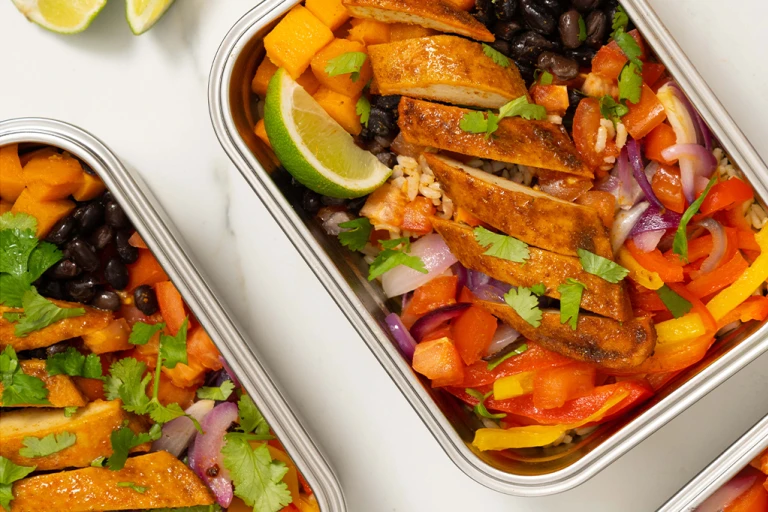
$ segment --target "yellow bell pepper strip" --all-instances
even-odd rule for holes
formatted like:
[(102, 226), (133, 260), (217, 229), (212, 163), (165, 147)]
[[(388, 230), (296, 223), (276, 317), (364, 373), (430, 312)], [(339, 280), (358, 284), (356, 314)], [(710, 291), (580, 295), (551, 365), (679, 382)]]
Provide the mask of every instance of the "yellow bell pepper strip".
[(535, 372), (531, 371), (512, 375), (496, 380), (493, 385), (493, 394), (494, 400), (502, 400), (524, 395), (533, 392), (533, 384)]
[(583, 420), (575, 423), (548, 426), (544, 425), (534, 425), (505, 429), (483, 428), (476, 431), (473, 445), (481, 451), (498, 450), (546, 446), (556, 441), (568, 431), (600, 420), (613, 408), (630, 395), (629, 391), (621, 389), (615, 392), (604, 404), (600, 409)]
[(641, 266), (626, 247), (622, 246), (617, 255), (617, 263), (629, 270), (628, 278), (644, 288), (651, 290), (657, 290), (663, 286), (664, 282), (657, 272), (650, 271)]
[(657, 345), (680, 342), (696, 338), (705, 334), (706, 328), (698, 313), (690, 313), (678, 318), (672, 319), (661, 322), (655, 325), (657, 336)]
[(761, 249), (761, 253), (743, 274), (731, 285), (721, 291), (707, 303), (707, 307), (717, 322), (741, 304), (764, 282), (768, 279), (768, 224), (755, 235), (755, 239)]

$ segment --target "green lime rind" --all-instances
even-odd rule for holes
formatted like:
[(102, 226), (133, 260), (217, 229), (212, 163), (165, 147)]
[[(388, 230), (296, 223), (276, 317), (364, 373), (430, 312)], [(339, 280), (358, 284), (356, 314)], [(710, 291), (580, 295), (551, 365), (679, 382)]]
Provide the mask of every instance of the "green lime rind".
[(52, 22), (41, 13), (38, 0), (11, 0), (16, 8), (31, 22), (51, 32), (63, 35), (72, 35), (80, 33), (87, 29), (107, 4), (107, 0), (97, 0), (93, 1), (93, 7), (90, 11), (83, 15), (83, 19), (76, 26), (70, 27), (65, 27)]

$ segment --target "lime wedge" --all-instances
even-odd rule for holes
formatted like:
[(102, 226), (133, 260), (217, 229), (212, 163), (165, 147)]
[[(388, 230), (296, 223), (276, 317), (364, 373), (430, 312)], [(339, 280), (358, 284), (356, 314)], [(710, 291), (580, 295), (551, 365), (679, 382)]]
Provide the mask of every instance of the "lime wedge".
[(171, 5), (174, 0), (126, 0), (126, 17), (129, 25), (132, 31), (135, 35), (139, 35), (150, 29), (164, 14)]
[(14, 5), (31, 21), (51, 31), (62, 34), (73, 34), (81, 32), (86, 29), (107, 3), (107, 0), (13, 0)]
[(274, 151), (285, 168), (303, 185), (320, 194), (340, 198), (354, 198), (368, 194), (386, 181), (392, 171), (378, 160), (373, 154), (357, 146), (351, 136), (300, 86), (292, 79), (284, 69), (280, 68), (271, 79), (267, 91), (264, 119), (266, 132)]

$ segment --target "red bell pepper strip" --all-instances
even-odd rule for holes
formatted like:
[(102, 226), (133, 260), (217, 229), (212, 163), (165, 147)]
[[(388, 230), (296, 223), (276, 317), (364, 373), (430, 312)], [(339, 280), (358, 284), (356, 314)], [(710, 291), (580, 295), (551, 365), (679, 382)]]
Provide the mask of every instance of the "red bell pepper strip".
[(552, 409), (564, 406), (566, 402), (576, 398), (590, 393), (595, 387), (596, 370), (594, 366), (584, 363), (576, 363), (571, 365), (540, 370), (536, 372), (533, 381), (533, 404), (540, 409)]
[(458, 276), (441, 276), (433, 279), (415, 290), (413, 297), (407, 308), (406, 314), (423, 315), (441, 307), (457, 303), (456, 302)]
[(731, 284), (737, 280), (749, 266), (749, 265), (740, 252), (736, 251), (733, 257), (728, 261), (716, 269), (708, 273), (698, 276), (685, 286), (694, 296), (700, 299), (717, 292)]
[(728, 313), (718, 322), (718, 329), (736, 321), (740, 321), (745, 323), (752, 320), (764, 321), (768, 316), (768, 297), (762, 296), (753, 296), (746, 299), (744, 302)]
[(648, 252), (642, 252), (635, 244), (633, 240), (630, 240), (625, 244), (632, 255), (642, 267), (649, 271), (657, 273), (665, 283), (669, 283), (680, 282), (684, 280), (683, 265), (679, 262), (671, 261), (663, 255), (658, 249)]
[(488, 364), (484, 361), (480, 361), (469, 366), (465, 369), (465, 375), (461, 387), (477, 388), (484, 385), (490, 385), (497, 379), (523, 372), (572, 364), (574, 360), (543, 348), (535, 342), (527, 341), (528, 349), (520, 355), (512, 357), (504, 361), (492, 370), (488, 370)]
[(749, 231), (737, 230), (738, 248), (742, 250), (761, 252), (760, 247), (755, 238), (755, 233), (751, 230)]
[(180, 294), (171, 281), (161, 281), (154, 285), (158, 303), (161, 314), (171, 334), (175, 336), (187, 316), (184, 305), (184, 302)]
[(717, 211), (725, 209), (737, 203), (742, 203), (753, 198), (753, 191), (750, 185), (735, 177), (733, 177), (727, 180), (717, 183), (713, 186), (700, 208), (700, 213), (707, 215)]

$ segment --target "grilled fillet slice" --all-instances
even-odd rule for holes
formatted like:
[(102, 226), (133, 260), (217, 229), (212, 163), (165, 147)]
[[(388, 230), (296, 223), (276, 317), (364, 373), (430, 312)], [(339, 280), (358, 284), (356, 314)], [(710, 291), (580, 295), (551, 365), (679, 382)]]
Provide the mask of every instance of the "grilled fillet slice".
[(584, 271), (578, 258), (558, 254), (529, 246), (529, 259), (522, 264), (482, 254), (487, 250), (475, 241), (473, 229), (462, 224), (433, 217), (431, 221), (434, 228), (443, 238), (451, 251), (464, 266), (484, 273), (503, 282), (518, 286), (529, 287), (542, 282), (546, 287), (546, 296), (559, 299), (560, 295), (556, 289), (570, 277), (584, 284), (587, 288), (583, 291), (581, 307), (586, 310), (621, 321), (629, 321), (632, 317), (631, 305), (622, 284), (613, 284)]
[(430, 37), (411, 39), (370, 46), (368, 50), (375, 79), (376, 92), (383, 95), (405, 95), (455, 104), (497, 109), (511, 100), (527, 95), (527, 90), (518, 70), (512, 61), (506, 69), (498, 65), (484, 53), (481, 44), (457, 36), (440, 35)]
[(577, 249), (581, 248), (609, 259), (613, 259), (610, 241), (600, 217), (594, 209), (568, 202), (514, 182), (468, 166), (454, 160), (431, 153), (422, 154), (446, 193), (456, 205), (465, 208), (482, 221), (507, 234), (515, 237), (531, 245), (565, 255), (577, 256)]
[(585, 177), (593, 178), (593, 174), (582, 162), (574, 145), (562, 127), (546, 121), (528, 120), (518, 117), (510, 117), (502, 119), (492, 137), (486, 138), (484, 133), (476, 134), (463, 131), (460, 127), (461, 118), (471, 110), (403, 97), (400, 102), (398, 124), (406, 141), (413, 144), (432, 147), (477, 157), (547, 169)]
[[(21, 512), (60, 511), (73, 512), (133, 510), (176, 508), (214, 504), (214, 499), (203, 482), (182, 462), (166, 451), (160, 451), (128, 459), (123, 469), (117, 471), (93, 467), (30, 477), (14, 483), (14, 499), (11, 503), (11, 512)], [(120, 486), (121, 481), (146, 489), (141, 493), (129, 486)]]
[(7, 312), (22, 312), (22, 309), (0, 306), (0, 350), (6, 345), (10, 345), (17, 351), (27, 350), (47, 347), (61, 341), (91, 333), (105, 328), (113, 319), (113, 313), (100, 310), (80, 304), (56, 300), (50, 300), (56, 305), (62, 308), (84, 308), (86, 312), (83, 316), (64, 319), (54, 323), (42, 329), (32, 332), (24, 337), (18, 337), (14, 334), (15, 324), (5, 319), (2, 315)]
[(492, 42), (496, 39), (482, 23), (466, 12), (458, 9), (445, 0), (343, 0), (342, 3), (353, 16), (361, 18), (368, 18), (387, 23), (405, 23), (418, 25), (444, 32), (457, 34), (481, 41)]
[[(121, 400), (107, 401), (97, 400), (80, 409), (72, 416), (67, 418), (62, 410), (50, 409), (21, 409), (9, 412), (3, 412), (0, 416), (0, 455), (19, 465), (36, 466), (38, 470), (49, 470), (87, 466), (95, 459), (101, 456), (107, 457), (112, 454), (110, 434), (127, 420), (130, 429), (138, 433), (146, 430), (146, 426), (141, 418), (123, 410)], [(59, 434), (66, 431), (76, 435), (75, 444), (56, 453), (43, 457), (26, 458), (20, 455), (19, 450), (24, 447), (23, 441), (25, 437), (34, 437), (41, 438), (51, 434)], [(133, 451), (148, 451), (151, 445), (147, 443), (136, 447)]]
[(526, 338), (540, 343), (543, 347), (580, 361), (595, 363), (606, 368), (621, 369), (636, 367), (645, 361), (652, 353), (655, 346), (656, 336), (650, 317), (638, 317), (625, 322), (583, 314), (579, 316), (576, 330), (560, 322), (560, 312), (556, 310), (544, 310), (540, 327), (534, 327), (517, 314), (514, 309), (506, 304), (478, 300), (476, 303), (518, 331)]
[[(87, 403), (79, 389), (75, 384), (70, 376), (63, 375), (49, 375), (46, 369), (46, 364), (44, 360), (37, 359), (19, 361), (23, 373), (40, 379), (44, 382), (45, 386), (48, 391), (48, 400), (50, 404), (43, 405), (31, 404), (15, 404), (14, 407), (52, 407), (56, 408), (71, 407), (82, 407)], [(0, 397), (4, 389), (3, 384), (0, 382)], [(2, 399), (0, 399), (0, 406), (2, 406)]]

